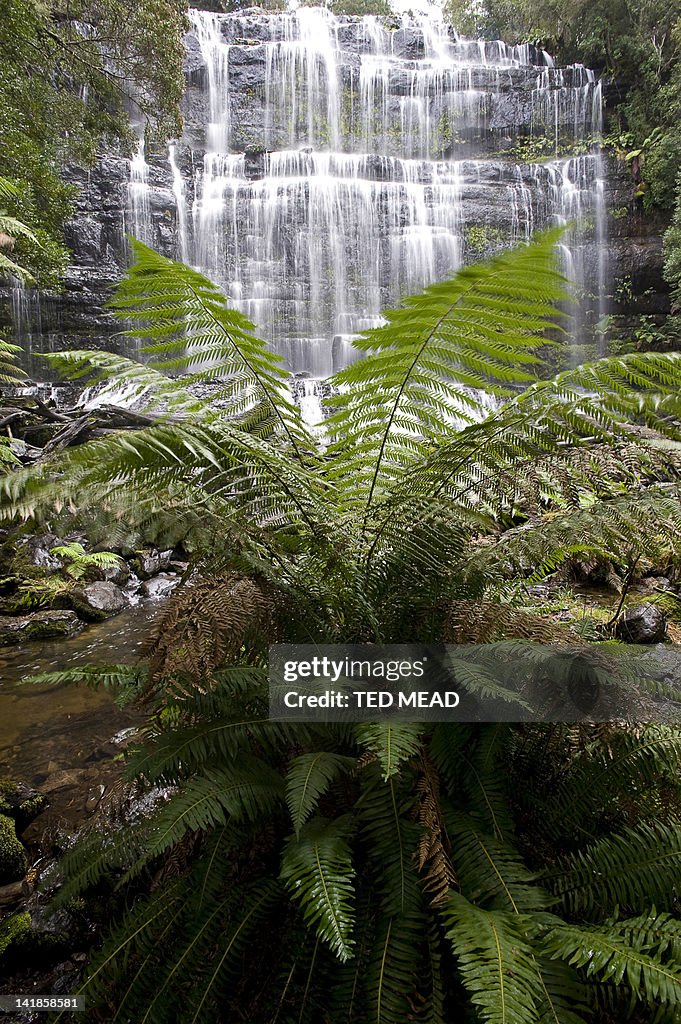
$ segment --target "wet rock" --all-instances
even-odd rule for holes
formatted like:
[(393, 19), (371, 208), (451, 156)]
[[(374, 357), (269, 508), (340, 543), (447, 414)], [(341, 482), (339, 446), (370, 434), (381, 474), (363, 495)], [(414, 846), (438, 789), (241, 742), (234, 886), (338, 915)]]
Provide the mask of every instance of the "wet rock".
[(119, 586), (124, 586), (131, 580), (131, 570), (125, 561), (122, 558), (117, 564), (101, 569), (102, 579), (105, 581), (111, 582)]
[(22, 616), (6, 616), (0, 617), (0, 645), (6, 645), (19, 643), (25, 640), (36, 640), (51, 639), (71, 636), (79, 631), (82, 625), (74, 611), (70, 610), (45, 610)]
[(15, 823), (12, 818), (0, 814), (0, 885), (15, 882), (23, 878), (26, 873), (28, 865), (26, 854), (23, 847), (16, 834)]
[(641, 644), (652, 644), (661, 642), (665, 638), (666, 630), (666, 617), (663, 611), (654, 605), (648, 603), (644, 603), (628, 609), (624, 612), (616, 626), (616, 635), (619, 639), (630, 643)]
[(8, 779), (0, 780), (0, 814), (13, 818), (19, 833), (47, 807), (47, 800), (45, 796), (26, 784)]
[(652, 594), (659, 591), (667, 592), (672, 590), (673, 586), (670, 580), (666, 577), (661, 576), (659, 577), (647, 577), (641, 580), (633, 589), (635, 592), (643, 594)]
[(178, 577), (163, 573), (148, 580), (144, 581), (140, 588), (140, 593), (147, 598), (159, 599), (169, 594), (178, 585), (180, 581)]
[(95, 811), (103, 796), (105, 791), (105, 786), (101, 784), (90, 789), (85, 805), (85, 808), (88, 813), (92, 813)]
[(131, 564), (133, 570), (140, 579), (146, 580), (168, 568), (173, 556), (172, 550), (160, 551), (154, 548), (150, 548), (137, 553)]
[(47, 533), (30, 537), (19, 545), (19, 552), (25, 556), (29, 562), (37, 567), (52, 570), (60, 569), (64, 562), (51, 554), (51, 548), (63, 546), (64, 541), (52, 533)]
[(63, 789), (82, 785), (84, 777), (86, 773), (82, 770), (74, 769), (67, 769), (63, 770), (58, 770), (49, 775), (41, 785), (41, 792), (48, 794)]
[(87, 585), (70, 596), (73, 605), (81, 616), (91, 621), (100, 621), (121, 611), (129, 605), (129, 598), (117, 585), (109, 581), (99, 581)]
[(122, 747), (127, 747), (137, 736), (139, 732), (138, 728), (135, 726), (130, 726), (119, 731), (111, 738), (111, 742), (117, 746)]

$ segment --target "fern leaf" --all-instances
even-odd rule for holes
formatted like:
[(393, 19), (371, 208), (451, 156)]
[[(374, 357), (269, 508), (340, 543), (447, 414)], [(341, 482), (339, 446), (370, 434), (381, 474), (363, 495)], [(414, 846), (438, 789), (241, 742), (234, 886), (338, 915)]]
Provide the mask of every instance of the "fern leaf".
[(356, 731), (360, 743), (377, 756), (383, 771), (383, 779), (387, 780), (399, 771), (401, 763), (415, 756), (420, 748), (422, 727), (416, 723), (393, 723), (383, 722), (358, 724)]
[(481, 1019), (489, 1024), (537, 1024), (541, 1020), (542, 984), (539, 969), (518, 917), (505, 912), (484, 910), (471, 903), (461, 895), (453, 893), (440, 911), (447, 929), (446, 936), (451, 944), (464, 987)]
[(353, 870), (348, 839), (352, 822), (348, 816), (331, 821), (316, 817), (303, 826), (298, 835), (290, 838), (285, 847), (282, 859), (281, 877), (301, 905), (306, 921), (315, 926), (318, 935), (342, 961), (350, 959), (353, 949), (352, 931), (354, 922), (353, 899)]
[(550, 958), (563, 960), (585, 971), (586, 975), (616, 984), (626, 984), (638, 999), (654, 1007), (658, 1003), (676, 1007), (681, 1005), (681, 972), (677, 964), (665, 964), (658, 959), (630, 946), (607, 927), (599, 928), (564, 924), (550, 932), (544, 940), (544, 947)]
[(350, 769), (355, 763), (353, 759), (323, 751), (305, 754), (293, 759), (289, 766), (286, 785), (287, 790), (286, 797), (296, 836), (312, 813), (316, 810), (319, 800), (328, 790), (339, 774)]

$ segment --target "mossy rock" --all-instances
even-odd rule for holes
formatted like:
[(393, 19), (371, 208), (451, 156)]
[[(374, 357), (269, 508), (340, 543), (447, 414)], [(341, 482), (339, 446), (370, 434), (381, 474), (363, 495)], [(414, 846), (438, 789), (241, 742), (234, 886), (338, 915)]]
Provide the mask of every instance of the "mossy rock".
[(6, 645), (19, 643), (25, 640), (36, 640), (53, 639), (71, 636), (81, 628), (81, 624), (73, 611), (69, 610), (46, 610), (22, 616), (0, 616), (0, 645)]
[(23, 846), (17, 837), (14, 819), (0, 813), (0, 886), (22, 879), (26, 873), (28, 865), (26, 854)]
[(30, 931), (31, 925), (31, 917), (28, 912), (14, 913), (7, 919), (0, 924), (0, 959), (11, 944), (26, 937)]
[(14, 819), (19, 833), (44, 810), (48, 804), (47, 798), (42, 794), (28, 786), (10, 779), (0, 779), (0, 814)]

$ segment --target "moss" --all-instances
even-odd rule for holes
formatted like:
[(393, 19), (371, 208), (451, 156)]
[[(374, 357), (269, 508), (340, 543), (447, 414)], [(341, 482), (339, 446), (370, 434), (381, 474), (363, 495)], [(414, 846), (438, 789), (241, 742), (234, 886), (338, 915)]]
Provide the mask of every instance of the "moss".
[(23, 829), (43, 811), (47, 805), (47, 800), (45, 796), (10, 779), (0, 779), (0, 814), (14, 819), (19, 829)]
[(5, 815), (0, 814), (0, 885), (20, 880), (25, 875), (28, 865), (25, 851), (17, 836), (13, 819)]
[(503, 233), (499, 228), (483, 224), (479, 224), (468, 226), (465, 233), (465, 238), (468, 249), (473, 253), (482, 254), (491, 246), (500, 244), (503, 240)]
[(15, 940), (22, 939), (27, 936), (30, 931), (31, 923), (31, 915), (27, 912), (23, 912), (14, 914), (0, 924), (0, 958)]

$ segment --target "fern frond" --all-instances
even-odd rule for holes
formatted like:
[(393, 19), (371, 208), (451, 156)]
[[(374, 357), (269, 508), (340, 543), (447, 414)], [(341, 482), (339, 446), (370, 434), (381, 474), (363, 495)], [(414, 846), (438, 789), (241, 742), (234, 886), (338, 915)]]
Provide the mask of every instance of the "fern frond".
[(519, 914), (546, 908), (551, 902), (549, 894), (541, 887), (536, 873), (529, 870), (519, 853), (510, 842), (501, 840), (486, 832), (471, 816), (459, 811), (445, 811), (445, 820), (452, 847), (452, 861), (462, 895), (472, 902), (486, 908)]
[(673, 1007), (681, 1006), (681, 971), (676, 963), (662, 963), (659, 959), (629, 945), (608, 927), (600, 928), (564, 924), (550, 931), (544, 941), (545, 952), (552, 958), (563, 960), (576, 967), (584, 970), (587, 977), (606, 980), (615, 984), (626, 984), (637, 998), (653, 1007), (661, 1003)]
[(383, 777), (386, 781), (392, 776), (399, 772), (401, 763), (415, 756), (420, 748), (420, 739), (422, 728), (418, 723), (394, 723), (384, 721), (373, 723), (361, 723), (356, 728), (357, 738), (363, 746), (377, 756), (383, 772)]
[(306, 921), (315, 927), (317, 934), (331, 949), (342, 962), (354, 955), (352, 933), (354, 922), (353, 897), (354, 888), (353, 883), (354, 873), (348, 840), (353, 820), (346, 816), (332, 821), (317, 816), (304, 825), (297, 836), (291, 836), (285, 846), (282, 857), (281, 877), (300, 904)]
[(351, 769), (355, 763), (354, 759), (324, 751), (300, 755), (290, 762), (286, 783), (286, 797), (294, 829), (297, 836), (307, 820), (316, 809), (320, 799), (329, 789), (338, 775)]
[(188, 833), (199, 832), (227, 824), (253, 820), (278, 808), (285, 796), (282, 777), (263, 761), (244, 753), (237, 763), (227, 768), (208, 768), (185, 783), (180, 792), (171, 797), (149, 824), (149, 834), (145, 843), (144, 852), (124, 876), (124, 884), (134, 877), (150, 862), (182, 841)]
[(131, 239), (134, 262), (129, 272), (119, 285), (112, 304), (117, 316), (133, 325), (127, 333), (145, 340), (144, 351), (155, 368), (164, 372), (188, 374), (190, 380), (224, 379), (228, 381), (232, 412), (243, 412), (258, 402), (266, 404), (284, 437), (298, 458), (313, 450), (314, 444), (305, 427), (296, 406), (285, 394), (286, 375), (280, 358), (272, 353), (253, 333), (254, 325), (242, 314), (229, 307), (224, 296), (215, 285), (197, 271), (159, 255), (136, 240)]
[(422, 909), (421, 888), (415, 865), (415, 858), (420, 832), (419, 826), (414, 819), (415, 802), (411, 785), (400, 788), (398, 776), (393, 775), (384, 781), (377, 765), (371, 764), (362, 773), (362, 787), (357, 809), (363, 836), (370, 849), (370, 866), (376, 891), (380, 896), (380, 912), (387, 916), (410, 915)]
[(681, 826), (676, 822), (667, 823), (657, 821), (650, 824), (642, 823), (625, 830), (621, 835), (607, 836), (561, 859), (557, 869), (544, 874), (544, 883), (557, 895), (568, 912), (576, 912), (589, 917), (600, 912), (600, 908), (618, 906), (635, 912), (644, 910), (651, 902), (668, 910), (674, 905), (681, 866)]
[(489, 1024), (537, 1024), (542, 1018), (543, 989), (539, 968), (531, 946), (527, 940), (520, 919), (513, 914), (496, 910), (484, 910), (470, 902), (461, 894), (452, 894), (441, 911), (463, 984), (481, 1019)]
[(533, 245), (506, 252), (486, 264), (464, 267), (453, 280), (427, 288), (422, 294), (406, 300), (402, 308), (386, 314), (387, 325), (364, 333), (354, 344), (366, 357), (335, 376), (334, 384), (342, 394), (334, 401), (336, 409), (327, 425), (338, 440), (329, 448), (331, 478), (345, 480), (354, 500), (367, 506), (423, 454), (425, 443), (444, 439), (454, 419), (478, 419), (481, 405), (473, 389), (481, 389), (500, 395), (510, 395), (509, 385), (533, 379), (527, 369), (537, 361), (535, 351), (558, 318), (556, 303), (565, 296), (563, 280), (556, 269), (554, 250), (560, 231), (552, 231), (535, 240)]

